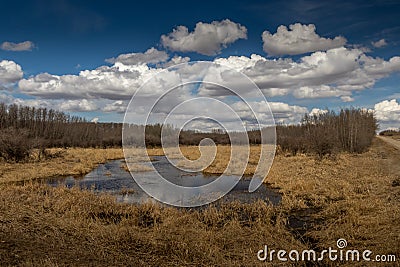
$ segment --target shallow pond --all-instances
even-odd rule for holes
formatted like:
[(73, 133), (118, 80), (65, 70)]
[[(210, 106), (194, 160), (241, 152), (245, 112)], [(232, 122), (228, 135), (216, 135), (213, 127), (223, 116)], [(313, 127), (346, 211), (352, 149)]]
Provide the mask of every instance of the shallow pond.
[[(68, 176), (66, 177), (56, 177), (46, 179), (46, 183), (52, 186), (56, 186), (63, 185), (69, 187), (78, 186), (85, 189), (91, 189), (97, 192), (105, 192), (116, 196), (117, 200), (121, 202), (132, 203), (140, 203), (154, 200), (144, 192), (132, 178), (130, 173), (121, 168), (121, 164), (123, 164), (125, 160), (113, 160), (99, 166), (85, 176), (79, 177)], [(163, 156), (154, 157), (155, 161), (146, 164), (152, 164), (163, 177), (168, 177), (169, 181), (178, 185), (187, 186), (200, 186), (209, 183), (218, 178), (218, 176), (208, 175), (203, 175), (203, 173), (192, 173), (183, 171), (176, 168)], [(275, 190), (263, 184), (255, 191), (251, 193), (248, 192), (250, 179), (241, 179), (235, 187), (229, 193), (219, 200), (219, 202), (230, 201), (236, 200), (245, 203), (253, 202), (259, 200), (267, 201), (277, 205), (281, 200), (280, 194)], [(155, 173), (151, 171), (149, 172), (138, 172), (133, 175), (138, 175), (142, 179), (148, 180), (150, 185)], [(159, 186), (154, 183), (155, 187)]]

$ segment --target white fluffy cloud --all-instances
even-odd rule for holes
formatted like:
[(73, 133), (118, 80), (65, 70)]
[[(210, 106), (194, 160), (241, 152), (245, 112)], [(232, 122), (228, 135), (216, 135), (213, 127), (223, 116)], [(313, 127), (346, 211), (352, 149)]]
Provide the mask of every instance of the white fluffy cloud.
[(7, 84), (14, 83), (21, 79), (23, 76), (23, 72), (21, 66), (12, 61), (7, 60), (3, 60), (1, 61), (0, 62), (0, 86)]
[(31, 99), (15, 98), (12, 94), (8, 93), (5, 93), (0, 91), (0, 102), (2, 102), (8, 104), (13, 104), (25, 106), (30, 106), (39, 108), (40, 107), (49, 108), (53, 108), (53, 106), (56, 106), (59, 110), (59, 105), (55, 105), (49, 101), (44, 100), (40, 99)]
[(98, 123), (99, 119), (98, 117), (94, 117), (94, 118), (90, 120), (90, 122), (97, 123)]
[(343, 102), (353, 102), (354, 100), (354, 98), (350, 96), (349, 96), (344, 95), (340, 97)]
[(47, 73), (43, 73), (26, 79), (22, 79), (18, 84), (21, 91), (27, 94), (44, 98), (53, 99), (65, 98), (66, 99), (90, 99), (101, 98), (115, 100), (130, 99), (136, 90), (148, 79), (158, 72), (158, 69), (151, 68), (146, 65), (134, 65), (128, 66), (118, 62), (111, 67), (103, 66), (93, 70), (85, 70), (80, 72), (79, 75), (52, 75)]
[(10, 97), (8, 103), (11, 103), (24, 106), (28, 106), (40, 108), (39, 107), (45, 108), (60, 109), (60, 105), (55, 104), (57, 103), (53, 103), (50, 101), (48, 101), (40, 99), (26, 99), (16, 98)]
[(383, 130), (389, 128), (400, 128), (400, 104), (395, 100), (397, 99), (394, 99), (390, 100), (385, 100), (376, 104), (375, 103), (374, 109), (375, 115), (380, 124), (380, 129)]
[(127, 65), (149, 64), (154, 64), (162, 62), (164, 62), (169, 58), (168, 54), (164, 51), (162, 51), (158, 50), (153, 47), (144, 52), (145, 53), (134, 53), (122, 54), (115, 58), (110, 58), (105, 61), (113, 64), (117, 62)]
[[(258, 55), (251, 55), (250, 57), (240, 56), (234, 56), (216, 59), (215, 62), (232, 68), (242, 72), (252, 79), (267, 95), (274, 96), (291, 94), (297, 98), (309, 98), (340, 97), (344, 101), (352, 101), (351, 95), (353, 91), (357, 91), (372, 87), (377, 80), (387, 76), (394, 72), (400, 71), (400, 57), (393, 57), (387, 61), (379, 58), (374, 58), (366, 55), (359, 49), (353, 49), (341, 47), (323, 52), (319, 51), (303, 57), (296, 62), (289, 58), (268, 59)], [(239, 81), (231, 81), (238, 83)]]
[[(349, 96), (351, 93), (351, 91), (345, 91), (325, 85), (320, 85), (322, 86), (303, 86), (295, 90), (294, 89), (293, 95), (297, 98), (321, 98), (336, 97), (340, 97), (344, 100), (349, 100), (349, 98), (344, 98)], [(345, 102), (350, 102), (348, 101), (343, 101)]]
[(59, 110), (67, 112), (87, 112), (94, 111), (98, 109), (97, 105), (94, 101), (85, 99), (79, 100), (53, 100), (33, 99), (29, 99), (15, 98), (9, 95), (7, 104), (15, 104), (25, 106), (39, 107), (51, 109)]
[(34, 47), (34, 43), (30, 41), (25, 41), (23, 42), (18, 43), (8, 42), (3, 42), (0, 47), (2, 50), (11, 51), (31, 51)]
[(8, 104), (15, 104), (24, 106), (28, 106), (40, 108), (45, 108), (64, 111), (67, 112), (88, 112), (98, 110), (98, 105), (103, 105), (105, 101), (91, 100), (84, 99), (78, 100), (46, 100), (38, 98), (33, 99), (29, 98), (28, 99), (20, 98), (16, 98), (10, 94), (0, 93), (0, 102), (4, 102)]
[(325, 114), (329, 111), (327, 110), (325, 110), (317, 108), (313, 108), (309, 114), (310, 116), (314, 116), (314, 115), (318, 116), (319, 115)]
[(307, 108), (295, 105), (290, 105), (286, 103), (278, 102), (269, 102), (270, 107), (272, 112), (274, 116), (275, 122), (279, 123), (290, 124), (298, 123), (304, 115), (304, 114), (308, 113), (308, 109)]
[[(201, 68), (201, 63), (190, 64), (179, 70), (173, 69), (165, 70), (169, 66), (190, 61), (188, 57), (175, 56), (171, 58), (166, 52), (151, 48), (143, 53), (123, 54), (107, 61), (113, 62), (111, 66), (103, 66), (90, 70), (83, 70), (77, 75), (57, 75), (43, 73), (22, 79), (23, 73), (21, 67), (13, 61), (4, 60), (0, 62), (0, 84), (12, 84), (18, 81), (18, 91), (37, 98), (38, 99), (22, 100), (12, 100), (16, 103), (54, 108), (66, 111), (95, 111), (123, 113), (128, 99), (147, 81), (156, 74), (156, 78), (150, 80), (151, 84), (141, 94), (140, 105), (134, 110), (139, 114), (142, 107), (150, 105), (148, 96), (161, 96), (166, 90), (190, 77), (199, 77), (205, 73), (213, 77), (216, 83), (238, 86), (244, 95), (254, 93), (242, 80), (230, 75), (225, 66), (241, 72), (246, 75), (259, 86), (263, 93), (269, 97), (290, 95), (299, 99), (330, 98), (335, 97), (344, 102), (354, 101), (353, 92), (373, 87), (376, 81), (400, 70), (400, 57), (393, 57), (387, 60), (371, 57), (363, 49), (339, 47), (322, 51), (318, 51), (294, 60), (290, 58), (269, 58), (254, 54), (250, 56), (235, 56), (213, 59), (221, 67)], [(193, 91), (200, 96), (210, 96), (228, 100), (230, 92), (217, 86), (194, 88), (190, 88), (181, 94), (172, 94), (161, 102), (165, 105), (156, 108), (158, 113), (166, 112), (169, 107), (184, 102)], [(296, 123), (308, 112), (307, 108), (280, 102), (271, 102), (270, 106), (277, 122), (284, 123)], [(397, 100), (379, 102), (374, 108), (378, 119), (383, 126), (400, 122)], [(190, 110), (198, 112), (196, 107), (190, 107), (185, 115), (190, 115)], [(227, 117), (216, 109), (215, 112), (223, 119)], [(201, 110), (212, 107), (198, 107)], [(256, 110), (259, 114), (263, 114), (262, 110)], [(196, 30), (188, 35), (197, 34)], [(312, 109), (311, 113), (320, 112)], [(219, 49), (224, 45), (220, 44)]]
[(190, 61), (190, 58), (188, 57), (183, 57), (175, 55), (174, 57), (173, 57), (168, 61), (159, 65), (162, 67), (165, 68), (179, 64), (186, 63)]
[[(341, 47), (322, 52), (315, 52), (296, 61), (289, 58), (268, 59), (259, 55), (243, 56), (233, 56), (226, 58), (218, 58), (214, 60), (215, 63), (232, 68), (245, 74), (260, 87), (264, 94), (270, 97), (290, 94), (297, 98), (325, 98), (336, 97), (345, 102), (353, 101), (352, 92), (372, 87), (376, 81), (393, 73), (400, 71), (400, 57), (393, 57), (389, 60), (385, 60), (368, 56), (359, 49), (354, 49)], [(111, 66), (102, 66), (93, 70), (85, 70), (76, 75), (53, 75), (44, 73), (20, 80), (19, 87), (23, 93), (44, 98), (87, 99), (100, 99), (119, 100), (130, 99), (133, 94), (144, 82), (157, 73), (160, 77), (154, 80), (155, 84), (152, 88), (148, 86), (149, 94), (160, 93), (171, 84), (175, 84), (186, 76), (197, 75), (199, 71), (196, 64), (188, 66), (179, 72), (169, 71), (163, 71), (167, 67), (176, 63), (185, 62), (190, 59), (176, 56), (170, 60), (152, 67), (145, 64), (128, 65), (118, 62)], [(213, 81), (228, 84), (235, 84), (239, 85), (243, 82), (225, 72), (215, 69), (208, 74), (213, 76)], [(226, 92), (217, 87), (211, 88), (205, 87), (200, 89), (199, 94), (203, 96), (226, 96)], [(7, 80), (18, 80), (22, 75), (22, 71), (19, 76)], [(251, 90), (243, 85), (242, 91)]]
[(262, 33), (263, 47), (264, 51), (271, 55), (294, 55), (306, 53), (308, 52), (323, 51), (343, 46), (347, 41), (344, 37), (338, 36), (332, 39), (319, 36), (316, 32), (316, 28), (314, 24), (304, 25), (298, 23), (289, 25), (289, 29), (283, 25), (279, 26), (276, 33), (272, 35), (269, 31), (265, 31)]
[(120, 100), (116, 101), (113, 101), (115, 102), (106, 105), (102, 110), (105, 112), (111, 112), (124, 113), (126, 109), (127, 104)]
[[(198, 118), (195, 124), (198, 130), (202, 130), (215, 128), (215, 124), (203, 118), (211, 118), (223, 125), (228, 130), (234, 130), (238, 131), (242, 130), (242, 125), (246, 125), (249, 129), (258, 125), (271, 125), (274, 119), (276, 123), (290, 124), (299, 122), (304, 115), (309, 112), (307, 108), (295, 105), (291, 105), (281, 102), (270, 102), (266, 103), (264, 100), (256, 101), (250, 101), (246, 103), (239, 101), (232, 103), (226, 103), (208, 99), (194, 99), (195, 101), (184, 102), (176, 109), (172, 113), (168, 113), (169, 122), (175, 125), (182, 125), (194, 118)], [(256, 117), (260, 120), (256, 123)], [(272, 112), (273, 118), (270, 117)]]
[(370, 75), (380, 78), (380, 77), (384, 77), (389, 73), (393, 72), (400, 71), (400, 57), (398, 56), (393, 57), (386, 61), (380, 58), (374, 58), (363, 55), (360, 59), (365, 63), (365, 67), (364, 68), (367, 74)]
[(380, 40), (375, 42), (371, 42), (371, 43), (374, 47), (379, 48), (383, 47), (387, 45), (387, 43), (385, 39), (380, 39)]
[(220, 21), (215, 21), (208, 23), (198, 22), (195, 27), (194, 31), (190, 33), (186, 26), (179, 26), (170, 33), (166, 35), (161, 35), (161, 42), (165, 48), (172, 50), (170, 51), (191, 52), (195, 52), (206, 55), (214, 55), (220, 52), (222, 48), (226, 47), (239, 39), (247, 39), (247, 28), (228, 19)]
[(97, 107), (95, 103), (86, 99), (81, 99), (83, 100), (69, 100), (64, 102), (60, 105), (60, 109), (62, 110), (69, 111), (81, 112), (82, 111), (88, 112), (86, 111), (92, 111), (97, 110)]

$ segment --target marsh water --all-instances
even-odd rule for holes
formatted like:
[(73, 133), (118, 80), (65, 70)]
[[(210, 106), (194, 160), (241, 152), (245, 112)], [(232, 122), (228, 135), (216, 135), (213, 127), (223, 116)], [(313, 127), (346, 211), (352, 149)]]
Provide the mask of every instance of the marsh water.
[[(134, 180), (129, 172), (125, 171), (121, 166), (125, 160), (113, 160), (99, 166), (86, 175), (81, 177), (75, 177), (71, 176), (50, 178), (46, 179), (46, 183), (52, 186), (65, 186), (69, 187), (78, 186), (81, 188), (93, 190), (98, 193), (105, 192), (114, 195), (119, 202), (134, 203), (140, 203), (154, 200), (143, 191)], [(169, 181), (178, 185), (191, 187), (204, 185), (209, 183), (218, 178), (216, 175), (205, 175), (200, 172), (193, 173), (183, 171), (175, 167), (163, 156), (156, 156), (153, 162), (143, 164), (152, 164), (159, 173), (164, 177), (168, 177)], [(239, 201), (243, 203), (248, 203), (260, 200), (266, 201), (276, 205), (281, 201), (281, 197), (279, 193), (265, 184), (263, 184), (255, 191), (249, 194), (248, 190), (250, 179), (242, 178), (229, 193), (219, 200), (220, 202), (227, 201)], [(141, 172), (133, 173), (148, 181), (151, 185), (155, 172), (149, 171), (147, 172)], [(154, 184), (155, 187), (159, 185)]]

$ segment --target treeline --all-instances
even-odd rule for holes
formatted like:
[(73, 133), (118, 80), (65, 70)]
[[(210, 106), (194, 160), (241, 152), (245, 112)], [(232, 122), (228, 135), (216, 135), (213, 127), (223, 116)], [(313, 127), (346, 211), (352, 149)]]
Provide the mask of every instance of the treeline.
[(277, 143), (282, 150), (293, 154), (302, 153), (314, 153), (321, 157), (325, 155), (332, 154), (343, 151), (360, 153), (365, 151), (369, 148), (376, 133), (378, 125), (373, 113), (367, 111), (363, 109), (349, 108), (351, 109), (343, 109), (336, 113), (332, 111), (317, 115), (305, 115), (300, 125), (277, 126)]
[[(330, 111), (320, 114), (312, 116), (305, 114), (300, 124), (294, 125), (276, 125), (276, 143), (280, 151), (287, 152), (295, 155), (299, 153), (315, 154), (322, 158), (325, 155), (334, 154), (342, 151), (346, 151), (352, 153), (360, 153), (365, 151), (369, 148), (376, 133), (377, 127), (377, 123), (373, 113), (360, 109), (351, 108), (349, 109), (343, 109), (338, 112)], [(227, 145), (232, 143), (237, 144), (245, 144), (243, 135), (246, 134), (238, 132), (229, 134), (220, 130), (215, 130), (211, 132), (199, 132), (187, 130), (179, 132), (179, 143), (183, 145), (199, 145), (200, 141), (206, 138), (212, 139), (216, 144)], [(130, 136), (124, 136), (132, 139), (131, 144), (138, 144), (143, 137), (143, 132), (145, 132), (146, 147), (157, 147), (161, 146), (161, 133), (164, 128), (171, 132), (178, 131), (171, 126), (167, 125), (155, 124), (157, 125), (145, 126), (131, 125), (126, 127), (131, 127)], [(261, 144), (261, 134), (259, 130), (247, 131), (246, 139), (247, 139), (249, 144)], [(268, 137), (274, 136), (267, 132), (273, 129), (264, 128)], [(264, 143), (270, 143), (275, 140), (263, 140)]]
[[(53, 147), (121, 147), (123, 123), (97, 123), (89, 122), (82, 118), (51, 109), (12, 105), (0, 104), (0, 157), (10, 161), (21, 161), (29, 158), (32, 149), (39, 149), (39, 156), (46, 157), (46, 148)], [(294, 155), (298, 153), (313, 153), (321, 157), (325, 155), (342, 151), (355, 152), (363, 152), (369, 147), (377, 129), (377, 124), (373, 114), (363, 109), (342, 109), (338, 114), (332, 111), (323, 114), (311, 116), (305, 115), (301, 123), (297, 125), (280, 125), (276, 126), (277, 144), (280, 150), (288, 152)], [(231, 133), (232, 141), (228, 133), (220, 130), (215, 130), (209, 133), (186, 130), (179, 133), (179, 143), (183, 145), (198, 145), (204, 138), (211, 138), (216, 144), (227, 145), (233, 143), (242, 144), (246, 133)], [(145, 126), (137, 125), (124, 125), (131, 128), (130, 135), (124, 138), (131, 138), (132, 143), (139, 143), (145, 132), (145, 143), (147, 147), (154, 147), (161, 146), (161, 133), (163, 129), (171, 132), (178, 131), (169, 125), (154, 124)], [(261, 144), (261, 132), (255, 130), (247, 132), (246, 138), (250, 144)], [(273, 136), (267, 132), (273, 129), (264, 128), (268, 136)]]
[(400, 136), (400, 130), (389, 129), (387, 130), (382, 131), (378, 134), (381, 136)]
[[(176, 140), (179, 140), (179, 144), (186, 145), (199, 145), (201, 140), (208, 138), (212, 139), (216, 144), (227, 145), (231, 144), (228, 133), (222, 131), (216, 130), (209, 133), (207, 132), (201, 132), (190, 130), (184, 130), (180, 131), (172, 126), (159, 124), (149, 125), (144, 126), (140, 125), (130, 124), (132, 125), (125, 125), (126, 129), (124, 133), (125, 133), (125, 142), (134, 146), (142, 146), (143, 138), (144, 137), (146, 147), (161, 147), (162, 145), (166, 146), (170, 145), (175, 144)], [(164, 136), (167, 140), (162, 140), (164, 141), (163, 145), (161, 139), (162, 131), (165, 131)]]
[(0, 157), (10, 161), (21, 161), (27, 159), (34, 148), (40, 151), (39, 156), (46, 156), (45, 149), (51, 147), (109, 147), (122, 145), (121, 139), (122, 123), (95, 123), (89, 122), (82, 118), (51, 109), (14, 105), (16, 104), (8, 105), (0, 102)]
[[(126, 131), (125, 140), (132, 144), (139, 144), (142, 139), (144, 133), (145, 139), (145, 143), (147, 147), (159, 147), (163, 145), (174, 144), (175, 136), (178, 136), (179, 144), (184, 145), (191, 146), (191, 145), (195, 146), (199, 145), (201, 141), (207, 138), (213, 140), (215, 144), (222, 145), (226, 145), (235, 144), (239, 145), (250, 144), (261, 144), (261, 136), (260, 131), (248, 131), (247, 134), (244, 132), (234, 132), (228, 133), (220, 129), (215, 129), (210, 132), (203, 132), (191, 130), (184, 130), (180, 131), (172, 126), (168, 125), (154, 124), (156, 125), (149, 125), (145, 126), (139, 125), (127, 125), (124, 127), (130, 127), (129, 131)], [(164, 137), (172, 137), (173, 141), (169, 142), (167, 139), (162, 145), (161, 138), (161, 132), (164, 130), (168, 132)], [(275, 140), (269, 140), (271, 144)]]
[(76, 116), (72, 116), (63, 112), (45, 108), (38, 108), (26, 106), (20, 106), (15, 104), (9, 105), (0, 102), (0, 131), (8, 133), (14, 132), (16, 135), (21, 134), (36, 142), (38, 146), (53, 147), (69, 147), (73, 146), (86, 147), (100, 146), (105, 147), (121, 145), (121, 139), (122, 123), (92, 123), (87, 121), (83, 118)]

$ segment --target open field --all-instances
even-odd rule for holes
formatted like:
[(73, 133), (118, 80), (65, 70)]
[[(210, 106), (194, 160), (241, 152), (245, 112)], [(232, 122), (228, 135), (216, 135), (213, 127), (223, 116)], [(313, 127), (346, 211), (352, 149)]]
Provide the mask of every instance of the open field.
[[(383, 251), (399, 255), (400, 249), (400, 200), (400, 165), (400, 151), (376, 139), (372, 148), (368, 152), (361, 154), (340, 153), (333, 158), (326, 158), (321, 160), (305, 155), (292, 156), (278, 155), (275, 159), (270, 172), (265, 181), (274, 187), (278, 188), (283, 195), (282, 206), (289, 216), (293, 213), (307, 214), (308, 223), (316, 223), (316, 229), (308, 229), (307, 238), (317, 241), (316, 246), (322, 249), (331, 246), (340, 238), (345, 238), (354, 248), (361, 247), (369, 248), (375, 247), (377, 251)], [(217, 159), (204, 172), (215, 173), (220, 173), (227, 164), (229, 147), (218, 147)], [(252, 145), (248, 168), (245, 173), (252, 174), (257, 164), (260, 148)], [(183, 154), (197, 155), (184, 150)]]
[(105, 196), (99, 197), (89, 192), (85, 192), (75, 189), (53, 188), (34, 185), (21, 187), (11, 186), (1, 190), (0, 199), (2, 204), (0, 215), (1, 226), (0, 237), (2, 265), (22, 265), (49, 266), (60, 265), (87, 266), (91, 265), (102, 266), (202, 266), (223, 265), (238, 266), (245, 263), (252, 267), (257, 263), (256, 252), (264, 242), (277, 247), (305, 247), (286, 230), (278, 210), (264, 203), (256, 203), (251, 205), (231, 204), (220, 209), (210, 208), (203, 211), (188, 211), (171, 208), (162, 208), (151, 204), (137, 206), (124, 204), (116, 204), (112, 198)]
[[(114, 158), (121, 158), (121, 150), (68, 150), (63, 156), (40, 163), (3, 164), (1, 168), (0, 201), (0, 257), (3, 265), (44, 266), (64, 265), (83, 266), (91, 265), (110, 266), (126, 265), (143, 266), (254, 266), (258, 264), (257, 251), (267, 245), (272, 249), (299, 250), (309, 248), (320, 250), (330, 247), (336, 248), (336, 239), (343, 238), (347, 240), (349, 249), (370, 250), (377, 254), (393, 254), (397, 256), (397, 265), (400, 254), (400, 171), (398, 163), (400, 159), (400, 151), (375, 138), (372, 148), (364, 154), (339, 154), (335, 157), (318, 160), (314, 157), (305, 155), (291, 156), (280, 154), (276, 157), (266, 182), (283, 194), (281, 205), (274, 206), (259, 202), (251, 204), (232, 203), (217, 209), (212, 206), (201, 210), (178, 209), (151, 204), (133, 205), (118, 203), (109, 195), (98, 196), (91, 192), (76, 189), (54, 188), (28, 181), (43, 176), (48, 172), (49, 176), (76, 173), (85, 173), (98, 163)], [(228, 147), (218, 146), (217, 159), (206, 171), (218, 173), (226, 163)], [(196, 147), (183, 147), (182, 152), (194, 159), (200, 155)], [(254, 165), (258, 161), (257, 146), (253, 146), (250, 160)], [(293, 220), (304, 222), (304, 231), (291, 225)], [(323, 261), (320, 266), (337, 266), (337, 262)], [(13, 185), (10, 181), (26, 180), (25, 185)], [(162, 155), (162, 150), (152, 149), (149, 154)], [(359, 262), (358, 266), (365, 266), (367, 262)], [(246, 172), (251, 173), (251, 165)]]

